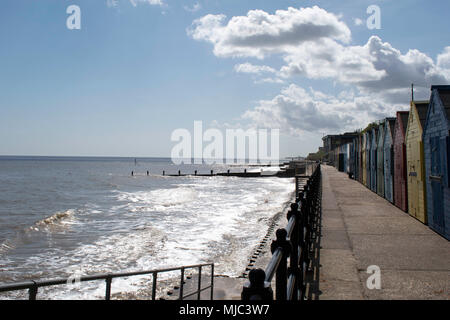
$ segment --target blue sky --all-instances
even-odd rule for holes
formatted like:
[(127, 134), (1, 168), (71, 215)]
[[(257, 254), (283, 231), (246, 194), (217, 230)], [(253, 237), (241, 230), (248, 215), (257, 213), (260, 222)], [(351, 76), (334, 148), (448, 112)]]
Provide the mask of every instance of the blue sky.
[[(179, 127), (192, 130), (194, 120), (202, 120), (204, 124), (221, 128), (254, 126), (280, 128), (282, 132), (280, 156), (304, 155), (317, 149), (324, 133), (335, 133), (358, 128), (370, 121), (393, 115), (395, 111), (408, 106), (409, 82), (417, 83), (417, 97), (426, 99), (431, 84), (445, 84), (450, 78), (450, 41), (449, 1), (401, 0), (282, 1), (202, 0), (195, 1), (95, 0), (2, 0), (0, 9), (0, 155), (157, 156), (169, 156), (174, 143), (170, 141), (171, 132)], [(66, 26), (66, 8), (73, 3), (81, 8), (81, 30), (69, 30)], [(381, 8), (381, 29), (370, 30), (366, 27), (367, 7), (374, 4)], [(320, 39), (301, 40), (309, 22), (314, 30), (319, 19), (329, 32)], [(273, 28), (286, 31), (293, 43), (282, 42), (269, 34)], [(258, 28), (261, 42), (257, 45), (251, 44), (245, 28)], [(278, 17), (285, 17), (288, 21), (307, 21), (290, 30), (289, 24), (278, 23)], [(326, 53), (331, 54), (326, 63), (317, 58)], [(247, 19), (257, 8), (256, 19)]]

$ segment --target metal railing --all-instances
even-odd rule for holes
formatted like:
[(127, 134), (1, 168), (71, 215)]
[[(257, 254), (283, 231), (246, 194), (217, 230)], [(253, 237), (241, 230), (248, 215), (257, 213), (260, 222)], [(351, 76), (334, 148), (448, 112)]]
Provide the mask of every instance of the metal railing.
[(276, 238), (271, 245), (272, 257), (265, 270), (259, 269), (254, 269), (249, 272), (249, 281), (245, 283), (241, 295), (242, 300), (273, 300), (274, 296), (271, 283), (275, 275), (275, 300), (305, 300), (305, 278), (311, 259), (310, 255), (313, 241), (317, 236), (321, 206), (321, 174), (320, 165), (316, 164), (311, 176), (296, 176), (296, 199), (287, 215), (288, 222), (287, 227), (276, 230)]
[[(89, 276), (83, 276), (75, 279), (76, 281), (85, 282), (103, 280), (106, 282), (105, 300), (110, 300), (111, 296), (112, 279), (119, 278), (142, 275), (152, 275), (152, 300), (156, 300), (156, 295), (158, 274), (161, 273), (176, 271), (181, 271), (179, 291), (179, 300), (196, 295), (198, 300), (200, 300), (201, 292), (210, 289), (210, 299), (213, 300), (214, 282), (214, 266), (213, 262), (208, 264), (201, 264), (179, 267), (163, 269), (132, 272), (102, 274)], [(0, 285), (0, 292), (5, 292), (23, 290), (28, 290), (29, 294), (29, 300), (36, 300), (38, 291), (38, 288), (51, 286), (62, 285), (70, 283), (74, 279), (68, 278), (60, 278), (60, 279), (36, 281), (31, 280), (25, 282)], [(184, 296), (185, 272), (187, 269), (198, 269), (198, 279), (197, 290)], [(202, 267), (210, 267), (211, 271), (210, 278), (210, 283), (207, 287), (202, 287)]]

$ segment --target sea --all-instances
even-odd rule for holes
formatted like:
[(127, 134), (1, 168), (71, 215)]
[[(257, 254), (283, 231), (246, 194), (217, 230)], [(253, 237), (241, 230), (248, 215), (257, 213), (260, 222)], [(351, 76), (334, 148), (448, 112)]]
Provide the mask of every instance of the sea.
[[(267, 167), (212, 165), (176, 165), (166, 158), (51, 157), (25, 157), (1, 156), (0, 161), (0, 284), (106, 273), (151, 270), (203, 263), (215, 263), (215, 274), (232, 277), (239, 277), (245, 269), (249, 258), (265, 235), (272, 220), (291, 201), (294, 191), (294, 179), (269, 176), (262, 178), (248, 178), (213, 176), (168, 176), (179, 172), (183, 174), (219, 172), (234, 172), (268, 170)], [(105, 281), (81, 282), (78, 286), (63, 285), (39, 289), (38, 299), (104, 299)], [(139, 276), (112, 280), (112, 296), (125, 296), (139, 299), (148, 286), (151, 276)], [(0, 293), (0, 299), (27, 299), (27, 291)], [(169, 273), (161, 276), (163, 280), (175, 279), (178, 275)]]

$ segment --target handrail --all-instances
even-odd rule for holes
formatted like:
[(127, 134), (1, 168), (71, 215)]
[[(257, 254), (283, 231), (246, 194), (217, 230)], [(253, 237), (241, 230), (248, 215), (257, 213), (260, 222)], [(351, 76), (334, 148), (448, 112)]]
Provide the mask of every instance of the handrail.
[(265, 281), (270, 282), (271, 282), (274, 275), (275, 275), (276, 271), (277, 270), (282, 258), (282, 252), (281, 248), (278, 248), (273, 254), (271, 259), (265, 271), (266, 276), (265, 277)]
[[(271, 283), (275, 275), (276, 297), (277, 300), (303, 300), (305, 296), (305, 292), (306, 286), (304, 282), (304, 275), (310, 260), (310, 252), (312, 248), (312, 242), (318, 227), (318, 219), (321, 209), (321, 176), (320, 165), (317, 164), (313, 170), (311, 176), (296, 176), (295, 182), (296, 194), (296, 199), (287, 215), (288, 222), (286, 227), (276, 230), (276, 240), (272, 241), (271, 248), (272, 256), (265, 270), (259, 269), (252, 269), (249, 273), (249, 282), (245, 282), (241, 295), (242, 300), (254, 300), (258, 299), (269, 300), (274, 299)], [(307, 182), (304, 184), (300, 184), (300, 179)]]
[[(207, 289), (211, 289), (211, 300), (213, 299), (214, 279), (214, 263), (207, 263), (205, 264), (200, 264), (162, 269), (151, 270), (131, 272), (112, 273), (92, 275), (90, 276), (81, 276), (75, 280), (81, 282), (86, 282), (100, 280), (106, 280), (106, 285), (105, 300), (110, 300), (112, 279), (126, 277), (152, 274), (153, 278), (152, 289), (152, 300), (156, 300), (157, 274), (181, 270), (180, 293), (179, 299), (182, 300), (187, 297), (197, 294), (199, 299), (200, 297), (199, 290), (203, 291)], [(32, 280), (23, 282), (6, 284), (0, 285), (0, 292), (5, 292), (29, 289), (29, 299), (35, 301), (38, 289), (38, 288), (65, 284), (72, 280), (70, 278), (63, 278), (47, 280), (35, 281)], [(184, 277), (184, 271), (187, 269), (195, 269), (196, 267), (200, 270), (198, 280), (199, 285), (197, 291), (194, 292), (187, 295), (183, 295)], [(211, 267), (211, 280), (210, 285), (202, 288), (201, 285), (201, 269), (206, 266)]]

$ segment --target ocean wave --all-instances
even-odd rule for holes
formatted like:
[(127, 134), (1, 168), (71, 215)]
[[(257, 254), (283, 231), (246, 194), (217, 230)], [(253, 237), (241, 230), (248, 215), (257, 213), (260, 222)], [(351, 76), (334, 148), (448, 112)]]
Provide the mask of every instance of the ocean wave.
[[(35, 223), (34, 228), (51, 232), (61, 225), (64, 229), (76, 219), (75, 230), (82, 229), (79, 233), (89, 232), (101, 235), (87, 241), (74, 241), (75, 247), (69, 250), (65, 247), (53, 246), (42, 252), (28, 256), (21, 264), (21, 270), (35, 270), (36, 266), (55, 277), (67, 276), (79, 271), (82, 275), (107, 272), (146, 270), (207, 262), (215, 262), (217, 273), (233, 276), (239, 276), (245, 268), (248, 256), (266, 233), (272, 217), (282, 209), (284, 203), (289, 200), (294, 188), (293, 180), (270, 177), (264, 179), (252, 178), (244, 179), (229, 177), (198, 177), (194, 179), (184, 179), (182, 184), (178, 184), (171, 188), (164, 188), (153, 190), (128, 191), (114, 190), (111, 198), (112, 207), (108, 208), (101, 206), (89, 207), (86, 212), (97, 214), (85, 216), (74, 210), (56, 213)], [(81, 292), (64, 288), (40, 292), (40, 297), (57, 299), (84, 298), (88, 299), (101, 298), (104, 293), (104, 287), (99, 287), (97, 283), (84, 283)], [(113, 294), (137, 292), (148, 287), (149, 277), (143, 276), (126, 279), (115, 279), (113, 285)], [(161, 274), (161, 280), (171, 279), (173, 275)], [(34, 278), (38, 278), (39, 272), (35, 271)], [(5, 273), (13, 273), (13, 268)], [(142, 215), (135, 214), (142, 210)]]
[(49, 230), (47, 229), (54, 227), (60, 227), (65, 225), (68, 221), (74, 217), (75, 211), (74, 209), (69, 209), (69, 210), (58, 212), (48, 217), (38, 221), (32, 226), (28, 228), (28, 230), (41, 231), (39, 230), (45, 229)]
[(16, 236), (10, 239), (7, 239), (0, 244), (0, 256), (2, 256), (8, 252), (14, 249), (18, 246), (26, 241), (25, 238), (28, 238), (30, 232), (48, 231), (52, 231), (61, 230), (61, 228), (65, 228), (71, 221), (72, 223), (75, 213), (75, 209), (69, 209), (69, 210), (58, 212), (50, 216), (36, 222), (32, 225), (21, 230), (20, 229)]

